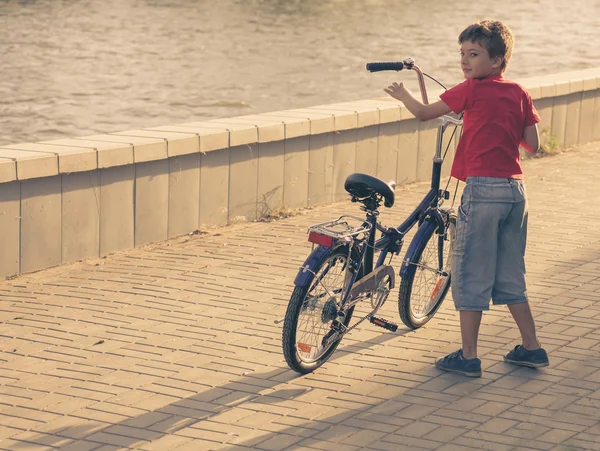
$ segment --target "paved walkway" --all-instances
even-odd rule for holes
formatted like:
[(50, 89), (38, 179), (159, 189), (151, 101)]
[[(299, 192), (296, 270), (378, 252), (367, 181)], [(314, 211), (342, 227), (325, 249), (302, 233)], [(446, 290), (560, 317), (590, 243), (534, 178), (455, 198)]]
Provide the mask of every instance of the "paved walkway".
[[(395, 335), (368, 324), (346, 337), (332, 359), (315, 373), (301, 378), (287, 368), (281, 353), (280, 328), (272, 321), (284, 314), (295, 272), (309, 251), (305, 226), (357, 208), (348, 202), (310, 210), (306, 214), (269, 223), (241, 224), (124, 253), (28, 275), (0, 284), (0, 450), (231, 450), (471, 450), (559, 450), (600, 449), (600, 211), (598, 205), (600, 143), (554, 157), (526, 162), (531, 215), (528, 254), (529, 286), (541, 339), (550, 353), (551, 367), (540, 371), (515, 368), (502, 362), (501, 355), (517, 343), (518, 335), (506, 309), (497, 307), (484, 316), (479, 347), (485, 376), (474, 380), (440, 372), (432, 366), (435, 358), (458, 348), (460, 336), (456, 315), (448, 301), (432, 322), (416, 332), (400, 327)], [(427, 188), (427, 184), (415, 184), (398, 190), (398, 206), (381, 214), (384, 224), (398, 224)], [(383, 316), (398, 322), (396, 292), (391, 294)]]

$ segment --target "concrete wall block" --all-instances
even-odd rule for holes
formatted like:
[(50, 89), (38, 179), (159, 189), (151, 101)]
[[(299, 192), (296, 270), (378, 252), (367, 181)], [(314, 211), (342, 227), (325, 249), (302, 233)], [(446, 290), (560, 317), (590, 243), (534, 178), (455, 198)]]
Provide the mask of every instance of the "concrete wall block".
[(65, 146), (56, 143), (58, 141), (50, 141), (35, 143), (28, 143), (18, 144), (10, 147), (20, 150), (42, 152), (52, 153), (56, 155), (58, 159), (59, 173), (83, 172), (97, 169), (97, 153), (95, 149), (89, 148)]
[(229, 209), (229, 190), (230, 168), (230, 150), (228, 147), (216, 150), (201, 155), (200, 166), (200, 193), (199, 228), (225, 225), (228, 221)]
[(143, 130), (133, 130), (116, 133), (113, 135), (140, 137), (162, 140), (166, 141), (167, 153), (168, 157), (186, 155), (199, 152), (199, 139), (197, 134), (191, 130), (187, 132), (161, 131), (150, 129), (145, 129)]
[(552, 123), (552, 117), (553, 111), (554, 99), (550, 97), (546, 97), (534, 101), (534, 105), (537, 111), (541, 118), (541, 120), (538, 124), (538, 129), (540, 136), (540, 145), (545, 143), (549, 138), (549, 134), (543, 130), (551, 131)]
[(363, 173), (376, 176), (377, 172), (377, 161), (379, 137), (379, 125), (357, 129), (356, 160), (355, 171), (359, 173)]
[(569, 81), (570, 85), (570, 88), (569, 93), (575, 93), (582, 92), (584, 89), (584, 82), (583, 78), (578, 78)]
[(291, 208), (304, 208), (308, 206), (309, 157), (310, 136), (304, 136), (291, 139), (286, 139), (285, 145), (283, 202), (286, 207)]
[(13, 181), (14, 182), (0, 184), (0, 279), (19, 273), (20, 251), (21, 205), (21, 182)]
[(254, 144), (258, 142), (258, 128), (250, 122), (237, 120), (234, 118), (221, 118), (202, 122), (190, 123), (181, 125), (192, 125), (215, 128), (220, 127), (224, 128), (229, 131), (229, 146), (234, 147), (250, 144)]
[(92, 135), (80, 138), (92, 141), (97, 141), (114, 143), (127, 144), (133, 147), (133, 154), (135, 163), (147, 162), (148, 161), (162, 160), (168, 158), (167, 149), (167, 142), (163, 139), (151, 138), (127, 135), (111, 134), (107, 134), (105, 135)]
[(396, 181), (398, 184), (415, 182), (417, 175), (417, 162), (419, 138), (418, 132), (419, 128), (419, 121), (415, 119), (400, 122), (399, 130), (398, 157)]
[(202, 153), (216, 150), (223, 149), (229, 146), (229, 131), (211, 131), (199, 132), (200, 142), (200, 150)]
[[(233, 123), (245, 125), (253, 125), (257, 130), (257, 142), (261, 143), (285, 140), (285, 128), (284, 123), (282, 120), (262, 115), (254, 114), (252, 115), (237, 116), (232, 118), (227, 118), (226, 120)], [(219, 118), (214, 121), (221, 121)]]
[[(358, 127), (365, 127), (370, 125), (374, 125), (391, 122), (396, 122), (401, 120), (400, 113), (400, 103), (396, 100), (389, 97), (381, 97), (383, 98), (368, 99), (344, 103), (337, 105), (343, 105), (354, 106), (359, 115), (358, 122)], [(366, 117), (360, 117), (364, 115), (368, 115), (369, 119), (367, 121)]]
[(357, 101), (338, 103), (331, 105), (331, 109), (353, 112), (357, 114), (357, 123), (356, 127), (360, 128), (379, 124), (379, 107), (369, 100), (361, 100)]
[[(555, 82), (556, 90), (556, 96), (565, 96), (571, 93), (571, 85), (570, 81), (566, 78), (565, 79), (561, 81)], [(563, 75), (565, 74), (560, 74)]]
[(596, 89), (595, 94), (594, 109), (593, 116), (593, 129), (592, 136), (594, 141), (600, 140), (600, 89)]
[(578, 141), (582, 97), (583, 93), (580, 91), (568, 95), (567, 98), (568, 105), (567, 106), (567, 113), (565, 135), (565, 145), (570, 147), (576, 145)]
[(241, 146), (231, 147), (230, 162), (229, 195), (229, 222), (235, 222), (243, 220), (250, 221), (257, 219), (258, 166), (258, 147), (256, 143)]
[(260, 143), (266, 143), (270, 142), (281, 141), (285, 139), (285, 125), (282, 120), (260, 115), (250, 115), (248, 116), (242, 116), (238, 118), (241, 119), (246, 120), (253, 124), (257, 127), (258, 141)]
[(229, 146), (229, 132), (225, 127), (217, 128), (207, 128), (200, 126), (191, 125), (191, 123), (177, 125), (167, 126), (149, 128), (148, 130), (188, 133), (195, 133), (198, 137), (200, 141), (200, 147), (199, 149), (202, 153), (214, 150), (225, 148)]
[(198, 229), (199, 225), (200, 183), (200, 153), (191, 154), (170, 158), (169, 163), (168, 230), (167, 234), (169, 238), (189, 233)]
[(127, 165), (100, 170), (100, 255), (104, 256), (110, 253), (134, 247), (134, 218), (135, 212), (134, 201), (135, 165)]
[(382, 123), (379, 128), (377, 159), (377, 165), (376, 176), (381, 179), (386, 180), (396, 180), (399, 149), (399, 140), (400, 122)]
[(333, 160), (332, 177), (333, 201), (339, 201), (347, 198), (347, 192), (344, 187), (345, 181), (348, 176), (355, 171), (356, 163), (356, 151), (357, 129), (352, 129), (339, 132), (334, 135)]
[(427, 180), (431, 177), (432, 161), (436, 149), (437, 137), (437, 122), (435, 121), (420, 122), (417, 164), (417, 181)]
[(594, 124), (593, 123), (594, 109), (595, 97), (596, 91), (584, 91), (582, 96), (580, 117), (579, 126), (578, 139), (577, 144), (584, 144), (592, 141)]
[(17, 180), (16, 163), (13, 159), (0, 157), (0, 184), (11, 182)]
[[(304, 117), (296, 117), (292, 114), (288, 114), (284, 111), (264, 113), (257, 115), (265, 120), (278, 121), (284, 124), (284, 133), (285, 139), (289, 139), (309, 135), (310, 133), (310, 122), (308, 118)], [(259, 128), (259, 142), (261, 132)]]
[(565, 143), (565, 137), (567, 116), (568, 96), (562, 95), (554, 99), (552, 114), (551, 132), (556, 138), (558, 142), (563, 147)]
[(101, 206), (100, 173), (96, 171), (62, 174), (62, 201), (61, 205), (62, 215), (62, 263), (71, 262), (100, 256), (100, 210)]
[(542, 98), (542, 87), (541, 85), (537, 85), (535, 86), (530, 87), (532, 88), (528, 88), (528, 92), (532, 99), (535, 100), (541, 98)]
[(321, 115), (314, 114), (310, 113), (310, 131), (311, 135), (316, 135), (329, 133), (334, 131), (334, 116), (325, 114)]
[(380, 121), (380, 109), (368, 109), (357, 109), (358, 119), (358, 127), (360, 128), (378, 125)]
[(199, 152), (199, 140), (198, 136), (194, 134), (189, 134), (191, 135), (185, 138), (167, 138), (167, 152), (169, 157), (179, 156), (197, 153)]
[(265, 217), (284, 206), (283, 197), (284, 188), (285, 146), (284, 140), (283, 141), (258, 143), (258, 167), (257, 190), (257, 213), (259, 218)]
[(61, 176), (54, 176), (23, 181), (21, 187), (21, 222), (20, 273), (29, 272), (62, 264), (61, 263)]
[(267, 121), (260, 122), (262, 123), (257, 123), (258, 133), (258, 143), (267, 143), (272, 142), (281, 141), (285, 139), (285, 126), (283, 122), (277, 123), (267, 123)]
[[(408, 109), (405, 105), (401, 104), (400, 105), (400, 110), (401, 120), (403, 120), (414, 119), (415, 117)], [(433, 97), (429, 97), (432, 98), (433, 100)]]
[(55, 141), (67, 145), (92, 148), (97, 151), (98, 169), (116, 166), (128, 165), (134, 163), (133, 150), (133, 146), (126, 143), (113, 143), (104, 141), (93, 141), (80, 138), (58, 140)]
[(165, 159), (156, 161), (135, 164), (135, 232), (134, 239), (136, 247), (153, 242), (165, 240), (168, 236), (169, 182), (169, 161)]
[(58, 166), (58, 159), (55, 154), (51, 153), (18, 150), (7, 148), (0, 148), (0, 158), (6, 159), (10, 159), (15, 162), (17, 179), (21, 180), (58, 175), (59, 171)]
[(358, 115), (355, 110), (355, 108), (350, 108), (346, 109), (342, 107), (338, 107), (338, 109), (335, 104), (333, 105), (322, 105), (309, 108), (307, 110), (315, 110), (313, 111), (332, 114), (334, 118), (334, 131), (340, 131), (354, 129), (358, 127)]
[(600, 86), (598, 86), (598, 78), (594, 76), (590, 76), (583, 79), (583, 90), (586, 91), (594, 91), (599, 88), (600, 88)]
[(317, 135), (332, 132), (334, 131), (334, 117), (333, 113), (317, 109), (307, 108), (297, 109), (286, 111), (286, 113), (292, 115), (309, 119), (310, 123), (310, 131), (311, 135)]
[(400, 104), (396, 103), (391, 104), (380, 107), (380, 124), (399, 121), (401, 120), (401, 111)]
[(333, 146), (334, 142), (333, 133), (325, 133), (317, 135), (311, 135), (310, 139), (309, 160), (308, 200), (308, 206), (330, 203), (333, 197), (331, 188), (333, 156)]
[(555, 97), (556, 95), (556, 87), (555, 83), (544, 83), (540, 85), (541, 89), (541, 97), (544, 98), (551, 97)]

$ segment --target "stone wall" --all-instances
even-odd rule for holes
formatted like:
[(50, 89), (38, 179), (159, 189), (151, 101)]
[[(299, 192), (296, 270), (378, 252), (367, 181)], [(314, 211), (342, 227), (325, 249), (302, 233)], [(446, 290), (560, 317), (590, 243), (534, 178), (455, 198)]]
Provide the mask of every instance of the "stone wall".
[[(381, 98), (260, 114), (43, 142), (6, 145), (0, 148), (0, 278), (123, 250), (189, 233), (204, 227), (219, 226), (239, 220), (251, 221), (286, 208), (292, 209), (334, 202), (347, 198), (342, 183), (351, 172), (365, 172), (384, 179), (395, 179), (399, 184), (429, 179), (436, 137), (436, 121), (420, 123), (394, 99)], [(600, 67), (534, 78), (519, 80), (529, 91), (543, 120), (539, 128), (553, 145), (571, 146), (600, 139)], [(451, 143), (444, 171), (447, 176), (457, 139)]]

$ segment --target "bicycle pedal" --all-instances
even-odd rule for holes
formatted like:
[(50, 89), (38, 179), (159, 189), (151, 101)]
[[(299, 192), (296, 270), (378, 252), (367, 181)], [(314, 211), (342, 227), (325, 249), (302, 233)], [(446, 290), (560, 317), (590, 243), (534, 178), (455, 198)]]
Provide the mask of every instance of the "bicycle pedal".
[(392, 332), (396, 332), (399, 326), (382, 318), (376, 317), (371, 317), (369, 321), (373, 324), (383, 328)]

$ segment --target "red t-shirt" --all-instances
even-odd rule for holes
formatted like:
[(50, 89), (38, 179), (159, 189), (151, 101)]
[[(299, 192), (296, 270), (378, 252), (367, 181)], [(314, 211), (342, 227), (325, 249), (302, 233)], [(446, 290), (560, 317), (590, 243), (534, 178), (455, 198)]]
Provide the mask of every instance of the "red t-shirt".
[(520, 162), (519, 145), (525, 127), (533, 125), (541, 120), (527, 91), (517, 83), (504, 79), (501, 75), (481, 79), (469, 79), (443, 93), (440, 97), (443, 102), (457, 114), (464, 112), (462, 135), (458, 145), (451, 172), (452, 176), (464, 182), (468, 176), (480, 176), (521, 179), (523, 173)]

